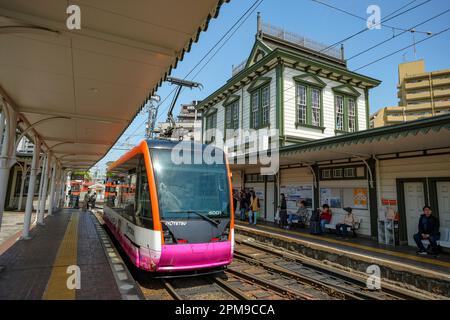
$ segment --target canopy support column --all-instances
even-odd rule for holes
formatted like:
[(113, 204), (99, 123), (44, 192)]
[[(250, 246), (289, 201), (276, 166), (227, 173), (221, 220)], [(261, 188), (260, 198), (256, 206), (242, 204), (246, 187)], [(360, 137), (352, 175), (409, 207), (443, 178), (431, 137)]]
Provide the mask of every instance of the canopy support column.
[(22, 209), (23, 195), (24, 191), (24, 187), (28, 169), (27, 162), (24, 162), (24, 164), (22, 168), (22, 172), (21, 181), (19, 198), (18, 203), (18, 211), (21, 211)]
[(43, 177), (42, 196), (41, 194), (40, 209), (38, 215), (38, 224), (43, 225), (44, 225), (44, 217), (46, 204), (48, 187), (49, 173), (51, 162), (51, 155), (47, 154), (44, 166)]
[(39, 165), (40, 143), (36, 138), (34, 144), (33, 153), (33, 157), (31, 165), (30, 176), (27, 194), (26, 207), (24, 217), (24, 226), (23, 230), (22, 239), (30, 239), (29, 233), (31, 221), (33, 206), (33, 202), (34, 198), (36, 181), (37, 177), (37, 173)]
[(0, 231), (1, 228), (6, 200), (6, 196), (9, 177), (11, 168), (16, 161), (15, 149), (14, 149), (16, 133), (17, 121), (17, 116), (15, 112), (10, 108), (2, 98), (0, 98), (0, 105), (2, 112), (2, 116), (5, 120), (4, 121), (4, 129), (2, 131), (3, 141), (0, 152)]
[(56, 173), (56, 162), (54, 161), (52, 168), (52, 172), (50, 189), (49, 200), (49, 215), (52, 215), (53, 213), (54, 203), (55, 197), (54, 195), (55, 191)]

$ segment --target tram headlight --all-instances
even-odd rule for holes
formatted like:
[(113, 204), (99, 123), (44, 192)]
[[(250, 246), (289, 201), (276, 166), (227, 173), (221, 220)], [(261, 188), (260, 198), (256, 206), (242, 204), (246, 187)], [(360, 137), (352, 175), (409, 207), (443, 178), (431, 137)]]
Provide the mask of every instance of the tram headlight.
[(168, 228), (164, 225), (163, 224), (163, 229), (164, 243), (167, 244), (174, 244), (175, 242), (175, 240), (172, 234)]
[(228, 223), (220, 237), (220, 241), (228, 241), (230, 230), (230, 223)]

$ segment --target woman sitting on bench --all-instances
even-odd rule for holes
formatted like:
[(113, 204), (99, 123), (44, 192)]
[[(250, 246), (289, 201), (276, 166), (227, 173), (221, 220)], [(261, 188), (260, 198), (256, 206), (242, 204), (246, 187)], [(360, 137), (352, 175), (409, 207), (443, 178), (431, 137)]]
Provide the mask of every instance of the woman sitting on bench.
[(343, 222), (336, 225), (336, 230), (338, 237), (347, 238), (347, 234), (349, 229), (351, 230), (354, 228), (355, 224), (355, 218), (352, 212), (352, 208), (348, 207), (342, 209), (348, 213), (344, 216)]

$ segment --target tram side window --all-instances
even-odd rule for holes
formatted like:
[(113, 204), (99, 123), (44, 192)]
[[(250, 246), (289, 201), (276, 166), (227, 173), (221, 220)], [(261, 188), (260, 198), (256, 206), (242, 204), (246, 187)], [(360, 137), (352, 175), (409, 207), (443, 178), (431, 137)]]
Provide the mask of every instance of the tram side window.
[(137, 204), (138, 206), (137, 211), (137, 215), (136, 219), (139, 224), (140, 225), (145, 228), (152, 229), (153, 227), (153, 223), (151, 203), (150, 196), (149, 184), (147, 174), (143, 157), (141, 157), (140, 164), (138, 170), (139, 181), (138, 186)]
[(136, 181), (137, 176), (136, 173), (129, 173), (125, 178), (122, 187), (123, 193), (122, 191), (121, 206), (124, 210), (124, 214), (126, 215), (128, 219), (134, 221), (135, 211), (136, 207), (135, 206)]

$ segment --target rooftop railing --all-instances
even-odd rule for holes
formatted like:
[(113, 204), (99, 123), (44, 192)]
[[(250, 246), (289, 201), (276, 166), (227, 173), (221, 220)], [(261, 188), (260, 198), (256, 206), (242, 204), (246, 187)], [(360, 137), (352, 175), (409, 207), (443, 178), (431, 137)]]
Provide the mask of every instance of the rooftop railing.
[(331, 47), (319, 42), (312, 40), (308, 38), (286, 30), (282, 28), (271, 25), (268, 23), (262, 23), (261, 26), (262, 32), (269, 35), (280, 39), (294, 44), (317, 52), (331, 57), (340, 60), (344, 60), (343, 51), (334, 47)]

